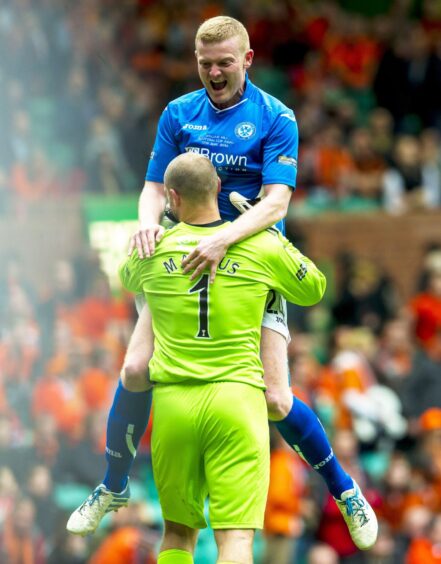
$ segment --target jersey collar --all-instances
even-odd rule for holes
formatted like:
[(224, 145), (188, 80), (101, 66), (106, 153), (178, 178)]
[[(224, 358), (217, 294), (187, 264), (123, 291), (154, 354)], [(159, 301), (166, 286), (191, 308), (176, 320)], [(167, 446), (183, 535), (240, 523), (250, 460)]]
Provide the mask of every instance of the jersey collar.
[(221, 219), (219, 219), (212, 222), (205, 224), (196, 224), (186, 223), (184, 224), (189, 225), (193, 227), (200, 227), (204, 228), (211, 227), (216, 227), (225, 223), (225, 220)]
[(230, 111), (234, 109), (248, 101), (249, 97), (249, 92), (252, 86), (251, 82), (250, 82), (248, 77), (248, 73), (246, 73), (245, 78), (245, 87), (244, 92), (240, 101), (234, 105), (230, 107), (222, 109), (217, 108), (213, 103), (210, 98), (206, 91), (206, 96), (209, 104), (215, 112), (217, 114), (218, 114)]

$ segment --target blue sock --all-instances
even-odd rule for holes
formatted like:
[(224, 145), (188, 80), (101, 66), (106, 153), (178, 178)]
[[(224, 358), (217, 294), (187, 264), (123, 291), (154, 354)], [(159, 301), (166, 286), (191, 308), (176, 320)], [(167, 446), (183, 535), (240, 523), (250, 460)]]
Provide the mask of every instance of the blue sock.
[(353, 480), (343, 469), (334, 454), (323, 426), (311, 408), (294, 396), (292, 408), (285, 419), (276, 423), (277, 428), (287, 443), (313, 467), (324, 479), (331, 494), (338, 499), (344, 491), (353, 487)]
[(109, 490), (118, 493), (123, 491), (126, 487), (130, 470), (135, 457), (139, 442), (146, 429), (149, 418), (151, 403), (151, 390), (143, 392), (131, 392), (123, 387), (120, 379), (109, 415), (107, 425), (106, 449), (107, 471), (103, 483)]

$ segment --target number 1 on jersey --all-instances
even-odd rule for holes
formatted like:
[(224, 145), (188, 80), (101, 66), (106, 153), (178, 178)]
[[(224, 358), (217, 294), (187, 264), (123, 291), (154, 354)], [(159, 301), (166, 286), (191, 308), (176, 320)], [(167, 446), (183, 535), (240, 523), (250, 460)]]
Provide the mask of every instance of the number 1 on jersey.
[(196, 338), (210, 338), (208, 327), (208, 301), (209, 293), (208, 295), (209, 283), (209, 275), (205, 273), (189, 291), (190, 294), (195, 293), (199, 293), (199, 329)]

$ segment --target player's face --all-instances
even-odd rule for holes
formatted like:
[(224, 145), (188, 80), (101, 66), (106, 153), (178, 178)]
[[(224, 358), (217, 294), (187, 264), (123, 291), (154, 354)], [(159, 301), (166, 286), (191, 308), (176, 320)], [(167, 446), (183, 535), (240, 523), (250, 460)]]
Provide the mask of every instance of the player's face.
[(244, 91), (245, 79), (246, 70), (251, 66), (254, 54), (252, 50), (244, 51), (240, 44), (239, 37), (233, 37), (217, 43), (203, 43), (198, 40), (195, 52), (198, 64), (199, 76), (211, 99), (216, 106), (220, 108), (227, 108), (237, 103)]

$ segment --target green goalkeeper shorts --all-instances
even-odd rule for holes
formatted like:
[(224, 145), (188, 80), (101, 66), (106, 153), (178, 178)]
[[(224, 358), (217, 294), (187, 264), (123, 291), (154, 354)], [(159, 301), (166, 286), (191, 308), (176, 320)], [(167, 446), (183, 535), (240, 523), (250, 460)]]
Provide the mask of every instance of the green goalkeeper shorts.
[(158, 491), (164, 519), (194, 528), (205, 528), (207, 524), (204, 515), (204, 502), (209, 495), (209, 518), (212, 529), (255, 529), (262, 528), (269, 482), (269, 434), (267, 409), (263, 391), (247, 384), (231, 382), (201, 384), (155, 385), (153, 393), (154, 402), (153, 415), (152, 458), (154, 477)]

